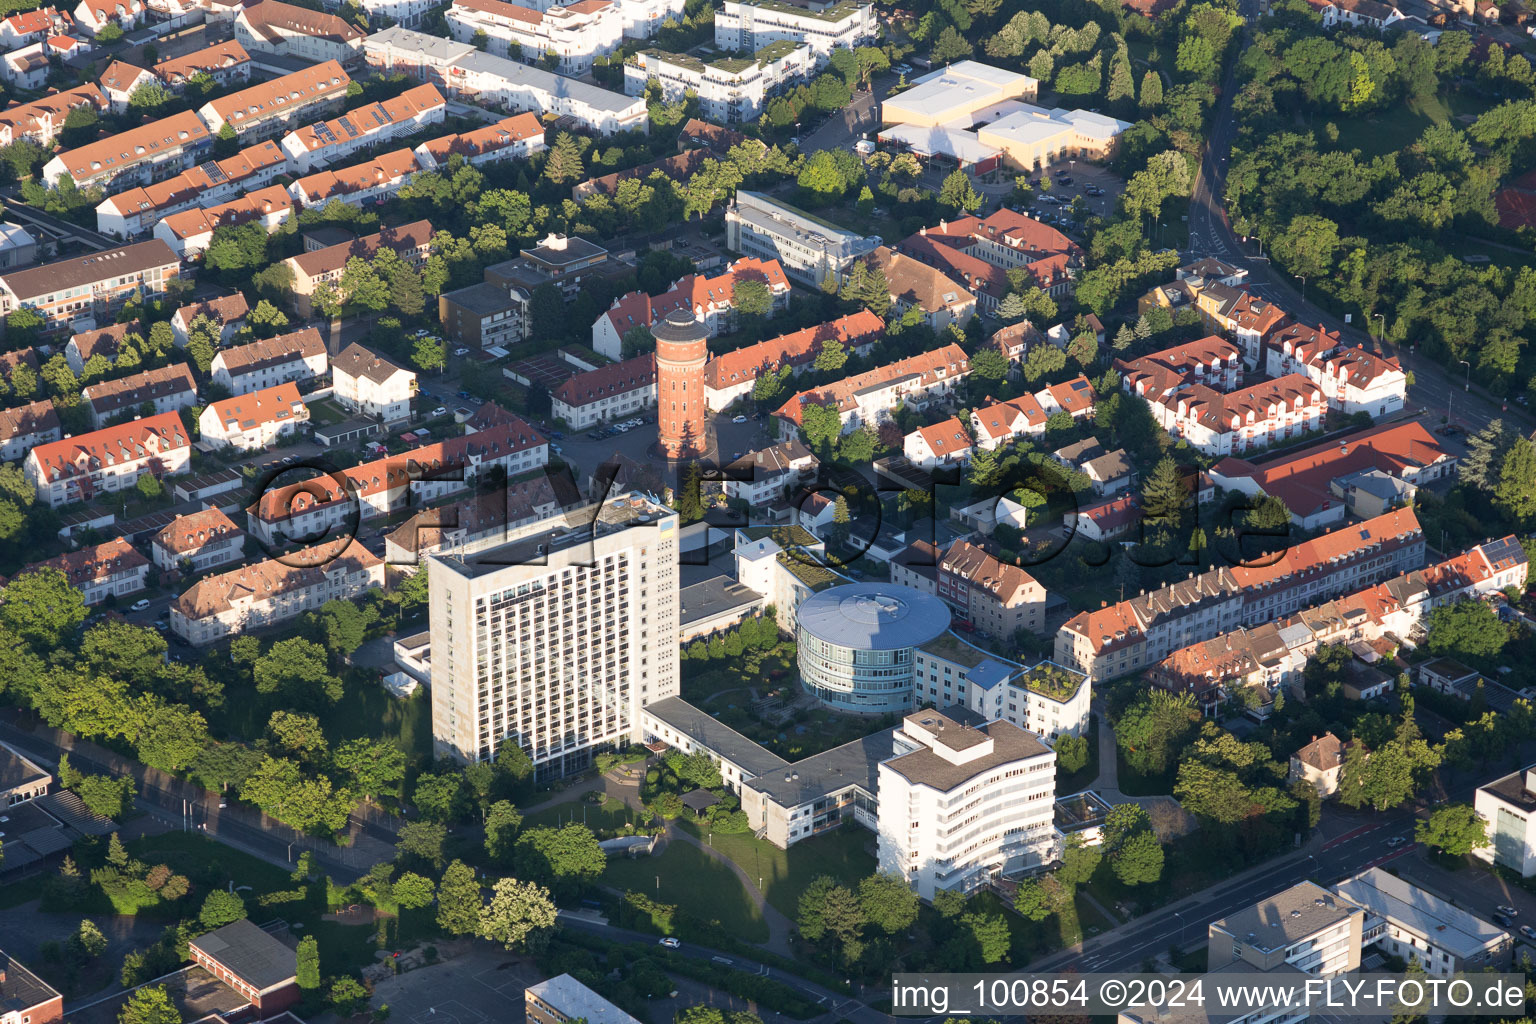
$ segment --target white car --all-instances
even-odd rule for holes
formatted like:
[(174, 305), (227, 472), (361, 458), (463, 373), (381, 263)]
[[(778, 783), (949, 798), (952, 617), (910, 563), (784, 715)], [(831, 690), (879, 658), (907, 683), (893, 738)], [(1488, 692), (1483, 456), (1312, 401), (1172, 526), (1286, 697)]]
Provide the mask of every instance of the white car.
[(131, 610), (136, 612), (145, 610), (149, 608), (151, 603), (148, 599), (140, 599), (132, 604)]
[(737, 415), (731, 420), (735, 424), (742, 424), (747, 422), (748, 418), (744, 415)]
[(430, 415), (435, 418), (447, 415), (448, 411), (445, 407), (440, 406), (434, 409), (433, 409)]
[(415, 332), (415, 336), (418, 338), (424, 338), (428, 336), (428, 331), (425, 329), (417, 329)]
[(680, 940), (674, 937), (666, 937), (659, 940), (659, 945), (671, 949), (676, 949), (680, 948)]
[(470, 350), (466, 347), (459, 347), (454, 349), (453, 354), (456, 357), (461, 357), (467, 355)]

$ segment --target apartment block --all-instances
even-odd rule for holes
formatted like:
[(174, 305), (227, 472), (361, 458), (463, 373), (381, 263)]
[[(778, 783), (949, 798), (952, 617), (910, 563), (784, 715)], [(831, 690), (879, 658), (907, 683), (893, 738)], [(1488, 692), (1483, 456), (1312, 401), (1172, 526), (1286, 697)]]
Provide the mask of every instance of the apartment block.
[(173, 92), (180, 93), (193, 78), (205, 74), (215, 85), (224, 86), (250, 81), (252, 63), (250, 55), (238, 41), (228, 40), (155, 64), (151, 70), (159, 81)]
[(1402, 411), (1406, 400), (1406, 375), (1398, 360), (1370, 352), (1359, 346), (1345, 346), (1337, 335), (1321, 327), (1311, 328), (1298, 324), (1291, 324), (1271, 333), (1264, 344), (1265, 368), (1272, 377), (1299, 372), (1321, 389), (1329, 407), (1347, 415), (1362, 413), (1378, 418)]
[(144, 590), (151, 562), (120, 536), (104, 543), (85, 547), (25, 567), (23, 571), (34, 571), (46, 568), (56, 569), (64, 573), (70, 585), (81, 592), (86, 605), (96, 605), (109, 597), (123, 598)]
[(44, 399), (21, 406), (0, 410), (0, 460), (11, 461), (24, 457), (30, 450), (38, 445), (60, 440), (61, 426), (57, 413), (51, 400)]
[(309, 411), (300, 396), (296, 384), (290, 381), (208, 404), (199, 417), (199, 431), (201, 440), (215, 449), (230, 447), (238, 451), (256, 451), (267, 448), (281, 439), (292, 436), (310, 420)]
[(234, 39), (252, 54), (268, 54), (296, 58), (314, 63), (335, 62), (344, 63), (361, 56), (364, 34), (337, 15), (300, 7), (274, 0), (261, 0), (240, 9), (233, 22)]
[(229, 158), (201, 163), (169, 179), (127, 189), (107, 197), (96, 208), (98, 232), (121, 238), (135, 237), (153, 229), (162, 218), (199, 208), (204, 203), (215, 204), (235, 200), (269, 187), (280, 177), (288, 173), (287, 157), (277, 143), (269, 139), (247, 147)]
[(497, 57), (537, 59), (553, 55), (561, 73), (579, 76), (590, 71), (594, 58), (611, 54), (623, 40), (624, 27), (618, 4), (612, 0), (576, 0), (570, 4), (539, 9), (495, 0), (455, 0), (445, 13), (452, 38), (465, 44), (482, 32), (489, 42), (488, 51)]
[(332, 361), (334, 397), (345, 409), (363, 416), (380, 420), (387, 424), (403, 422), (409, 419), (411, 401), (416, 391), (416, 374), (353, 342)]
[(399, 95), (358, 108), (330, 120), (300, 127), (284, 136), (280, 143), (295, 173), (303, 174), (338, 163), (366, 148), (380, 145), (419, 132), (424, 126), (443, 123), (447, 102), (434, 85), (424, 84), (407, 90)]
[(428, 557), (431, 609), (433, 735), (438, 754), (464, 761), (490, 760), (502, 742), (515, 742), (532, 758), (538, 779), (560, 778), (585, 769), (597, 751), (641, 739), (641, 708), (678, 692), (678, 524), (674, 510), (633, 492), (564, 515), (562, 525), (539, 523), (519, 531), (506, 543), (483, 550)]
[(219, 508), (211, 505), (201, 511), (179, 516), (155, 535), (150, 544), (153, 563), (160, 569), (168, 572), (186, 569), (193, 573), (200, 573), (216, 567), (244, 560), (244, 545), (246, 534)]
[(888, 419), (898, 404), (922, 409), (933, 403), (946, 400), (970, 373), (968, 358), (958, 345), (949, 345), (914, 356), (793, 396), (775, 412), (781, 440), (789, 440), (798, 436), (803, 406), (807, 404), (832, 405), (838, 409), (844, 434), (865, 425), (875, 427)]
[(305, 208), (317, 209), (334, 200), (356, 206), (382, 202), (392, 197), (411, 181), (422, 168), (410, 149), (402, 148), (363, 162), (334, 170), (322, 170), (299, 179), (288, 187), (294, 200)]
[(89, 410), (93, 427), (99, 430), (112, 420), (171, 412), (197, 404), (197, 388), (189, 366), (183, 362), (89, 385), (82, 390), (81, 398)]
[(993, 636), (1008, 640), (1021, 628), (1037, 633), (1043, 629), (1047, 595), (1044, 587), (1021, 567), (1003, 562), (984, 548), (965, 540), (956, 540), (939, 561), (937, 595), (949, 605), (960, 619)]
[(23, 472), (37, 491), (38, 498), (50, 508), (91, 499), (104, 492), (118, 491), (134, 486), (141, 475), (148, 473), (160, 478), (185, 472), (190, 460), (190, 441), (177, 413), (168, 412), (34, 447), (23, 460)]
[(1367, 914), (1356, 902), (1306, 880), (1208, 926), (1208, 971), (1240, 963), (1253, 970), (1266, 971), (1288, 968), (1304, 973), (1328, 977), (1359, 969)]
[(893, 756), (879, 764), (878, 799), (879, 808), (878, 853), (880, 872), (904, 878), (924, 900), (941, 890), (972, 892), (1004, 874), (1045, 867), (1055, 856), (1054, 820), (1055, 754), (1038, 737), (1007, 722), (987, 720), (963, 708), (921, 710), (907, 715), (894, 735)]
[(867, 309), (833, 320), (715, 356), (706, 364), (704, 385), (706, 404), (711, 411), (721, 411), (740, 399), (750, 396), (760, 375), (779, 372), (787, 365), (796, 376), (810, 368), (825, 345), (836, 344), (851, 356), (866, 357), (884, 333), (884, 322)]
[(649, 114), (644, 100), (601, 88), (573, 78), (540, 69), (506, 58), (472, 49), (468, 54), (456, 59), (447, 78), (449, 97), (510, 113), (527, 112), (571, 117), (595, 133), (606, 136), (628, 131), (648, 132)]
[(851, 0), (845, 0), (820, 8), (803, 7), (778, 0), (725, 0), (715, 18), (715, 44), (725, 50), (752, 53), (772, 43), (784, 41), (807, 44), (825, 59), (836, 48), (853, 48), (878, 38), (878, 26), (872, 5)]
[(970, 709), (988, 720), (1003, 720), (1053, 742), (1062, 735), (1084, 735), (1090, 721), (1091, 685), (1084, 674), (1045, 661), (1029, 667), (1005, 661), (949, 632), (916, 649), (914, 657), (914, 704), (928, 703), (941, 708), (957, 705)]
[(551, 394), (553, 415), (564, 422), (568, 430), (581, 431), (606, 422), (612, 422), (657, 407), (657, 373), (655, 352), (651, 352), (577, 374), (557, 387)]
[(305, 329), (221, 350), (215, 356), (210, 367), (210, 379), (235, 395), (242, 395), (285, 383), (302, 381), (323, 376), (330, 367), (324, 342), (315, 328)]
[(377, 233), (347, 242), (299, 254), (284, 261), (295, 273), (292, 288), (295, 305), (300, 317), (312, 316), (311, 296), (318, 284), (338, 282), (347, 262), (353, 255), (369, 260), (381, 245), (393, 249), (403, 260), (418, 268), (426, 261), (433, 229), (430, 221), (423, 220), (383, 230)]
[(472, 167), (526, 158), (546, 149), (544, 125), (535, 114), (524, 112), (504, 119), (494, 124), (461, 133), (444, 136), (419, 144), (414, 150), (419, 165), (430, 170), (444, 169), (456, 155)]
[(1056, 633), (1054, 662), (1089, 674), (1094, 682), (1148, 669), (1176, 650), (1246, 627), (1267, 623), (1313, 604), (1408, 572), (1423, 565), (1426, 539), (1412, 510), (1404, 509), (1323, 535), (1257, 561), (1266, 563), (1222, 566), (1142, 595), (1073, 616)]
[(1065, 411), (1076, 420), (1091, 416), (1095, 407), (1096, 397), (1091, 384), (1083, 375), (1068, 381), (1047, 387), (1033, 394), (1027, 393), (1006, 401), (983, 405), (971, 412), (970, 422), (978, 447), (995, 450), (1020, 437), (1043, 438), (1047, 419), (1057, 411)]
[(83, 146), (58, 153), (45, 164), (42, 174), (45, 183), (54, 188), (66, 174), (81, 189), (99, 187), (120, 190), (125, 186), (142, 185), (172, 176), (202, 161), (212, 148), (214, 134), (196, 113), (185, 111)]
[(592, 331), (594, 352), (615, 360), (622, 357), (624, 336), (637, 325), (648, 328), (674, 310), (684, 309), (693, 313), (713, 336), (731, 324), (734, 311), (734, 293), (737, 282), (749, 280), (764, 283), (773, 297), (771, 313), (787, 306), (790, 288), (784, 269), (773, 259), (765, 261), (747, 257), (730, 264), (724, 273), (713, 277), (692, 273), (676, 281), (668, 291), (656, 297), (641, 291), (630, 292), (614, 300), (612, 307), (594, 322)]
[(209, 207), (198, 207), (166, 216), (155, 225), (152, 235), (165, 243), (184, 260), (191, 260), (201, 255), (211, 243), (213, 233), (220, 227), (259, 222), (268, 233), (273, 233), (294, 214), (294, 202), (282, 185), (274, 184), (221, 204)]
[(98, 85), (89, 83), (26, 103), (12, 105), (0, 112), (0, 142), (7, 145), (20, 140), (32, 141), (42, 146), (48, 146), (56, 139), (69, 112), (74, 109), (89, 107), (101, 113), (108, 112), (109, 102)]
[(170, 607), (170, 627), (177, 636), (197, 646), (282, 623), (319, 608), (329, 600), (354, 601), (369, 589), (384, 586), (384, 563), (355, 540), (349, 537), (204, 578), (191, 586)]
[(666, 100), (673, 103), (691, 94), (697, 97), (702, 116), (725, 125), (753, 121), (762, 113), (768, 99), (781, 90), (812, 78), (820, 62), (818, 53), (807, 44), (784, 41), (770, 44), (748, 57), (722, 57), (707, 62), (691, 55), (653, 49), (640, 51), (626, 60), (624, 68), (625, 93), (632, 96), (643, 96), (650, 81), (658, 83)]
[(879, 238), (859, 235), (763, 194), (739, 189), (725, 210), (726, 248), (760, 260), (776, 261), (792, 279), (808, 287), (817, 288), (830, 276), (840, 283), (856, 261), (868, 258), (880, 244)]
[[(327, 111), (338, 109), (344, 104), (351, 79), (336, 60), (330, 59), (311, 67), (207, 102), (197, 112), (214, 135), (226, 124), (246, 143), (276, 136)], [(260, 4), (243, 9), (241, 18), (274, 3), (278, 0), (261, 0)], [(242, 38), (241, 42), (249, 49), (253, 44)], [(315, 12), (304, 11), (308, 15), (319, 17)]]
[(54, 335), (92, 329), (102, 322), (110, 322), (129, 300), (163, 297), (168, 282), (179, 277), (180, 260), (163, 241), (153, 240), (66, 259), (38, 267), (13, 271), (0, 276), (0, 318), (23, 306), (39, 312), (45, 319), (44, 334)]
[(1059, 298), (1070, 294), (1083, 258), (1081, 248), (1063, 233), (1039, 221), (1012, 210), (1000, 209), (984, 219), (968, 216), (923, 229), (898, 243), (895, 249), (906, 256), (933, 267), (977, 296), (979, 310), (992, 312), (1012, 288), (1007, 272), (1020, 268), (1027, 269), (1030, 281), (1048, 295)]

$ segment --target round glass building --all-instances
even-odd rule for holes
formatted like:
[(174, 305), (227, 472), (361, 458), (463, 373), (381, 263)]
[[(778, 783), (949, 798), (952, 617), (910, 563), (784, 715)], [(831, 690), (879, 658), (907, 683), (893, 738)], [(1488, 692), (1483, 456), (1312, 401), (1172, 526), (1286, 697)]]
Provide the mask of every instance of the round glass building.
[(804, 688), (828, 707), (840, 711), (881, 714), (911, 710), (913, 698), (914, 649), (933, 640), (950, 627), (950, 609), (936, 597), (907, 586), (877, 581), (832, 587), (804, 599), (797, 611), (798, 666)]

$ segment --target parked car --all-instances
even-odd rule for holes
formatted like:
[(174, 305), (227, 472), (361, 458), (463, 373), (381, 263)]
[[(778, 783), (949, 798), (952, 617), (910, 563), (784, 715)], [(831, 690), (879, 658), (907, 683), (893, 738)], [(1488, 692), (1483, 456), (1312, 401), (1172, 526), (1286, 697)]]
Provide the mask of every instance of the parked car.
[(1518, 909), (1510, 905), (1500, 905), (1495, 907), (1496, 911), (1511, 917), (1518, 916)]
[(453, 350), (453, 355), (456, 357), (463, 357), (469, 353), (469, 349), (466, 347), (458, 347)]
[(665, 937), (659, 940), (659, 944), (670, 949), (676, 949), (680, 948), (680, 941), (674, 937)]
[(440, 406), (434, 408), (430, 414), (431, 417), (440, 417), (448, 414), (446, 407)]
[(1529, 939), (1536, 940), (1536, 928), (1534, 928), (1530, 925), (1521, 925), (1519, 929), (1520, 932), (1525, 938)]
[(1495, 923), (1506, 928), (1513, 926), (1513, 920), (1506, 915), (1499, 913), (1494, 913), (1492, 916)]
[(136, 612), (148, 609), (151, 603), (148, 599), (139, 599), (132, 604), (131, 610)]
[(736, 424), (742, 424), (747, 422), (748, 418), (744, 415), (738, 415), (732, 418), (732, 422)]
[(461, 390), (457, 392), (457, 396), (461, 399), (468, 399), (471, 397), (470, 393), (465, 390)]

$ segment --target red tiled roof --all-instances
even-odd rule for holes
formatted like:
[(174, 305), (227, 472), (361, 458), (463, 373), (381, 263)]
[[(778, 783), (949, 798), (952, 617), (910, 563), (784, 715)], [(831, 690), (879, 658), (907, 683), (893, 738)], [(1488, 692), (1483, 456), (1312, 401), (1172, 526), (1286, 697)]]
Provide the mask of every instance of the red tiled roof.
[(969, 451), (972, 446), (971, 441), (959, 419), (952, 417), (945, 421), (918, 429), (917, 433), (921, 435), (933, 454), (941, 458), (953, 456)]
[(654, 353), (646, 353), (627, 360), (575, 375), (560, 385), (553, 393), (554, 398), (571, 407), (581, 407), (613, 396), (627, 393), (654, 384), (656, 379), (656, 361)]
[(73, 586), (88, 584), (117, 572), (134, 569), (149, 565), (149, 560), (124, 539), (119, 537), (101, 544), (86, 547), (26, 566), (24, 571), (34, 571), (45, 568), (53, 568), (62, 571)]
[(785, 365), (798, 366), (813, 362), (825, 341), (836, 339), (847, 347), (855, 347), (884, 330), (884, 322), (869, 310), (864, 309), (829, 322), (787, 334), (717, 356), (705, 366), (705, 387), (720, 389), (745, 381), (755, 380), (763, 370), (776, 371)]
[(234, 421), (236, 428), (242, 431), (250, 430), (262, 425), (295, 419), (296, 408), (303, 405), (296, 383), (286, 382), (276, 386), (211, 403), (207, 409), (221, 425)]
[(943, 377), (957, 377), (969, 372), (968, 358), (958, 345), (953, 343), (888, 364), (816, 389), (807, 390), (790, 398), (774, 413), (797, 424), (801, 423), (802, 407), (806, 404), (834, 404), (843, 412), (853, 409), (855, 396), (865, 389), (892, 383), (907, 377), (918, 376), (925, 385)]
[(136, 460), (151, 456), (148, 446), (152, 439), (158, 447), (158, 454), (187, 447), (190, 442), (177, 412), (167, 412), (36, 447), (27, 457), (39, 465), (43, 480), (50, 482), (76, 475), (85, 475), (93, 468)]
[(153, 540), (156, 545), (174, 555), (183, 555), (197, 550), (219, 538), (230, 536), (243, 537), (244, 533), (220, 508), (210, 506), (201, 511), (179, 517), (160, 531)]

